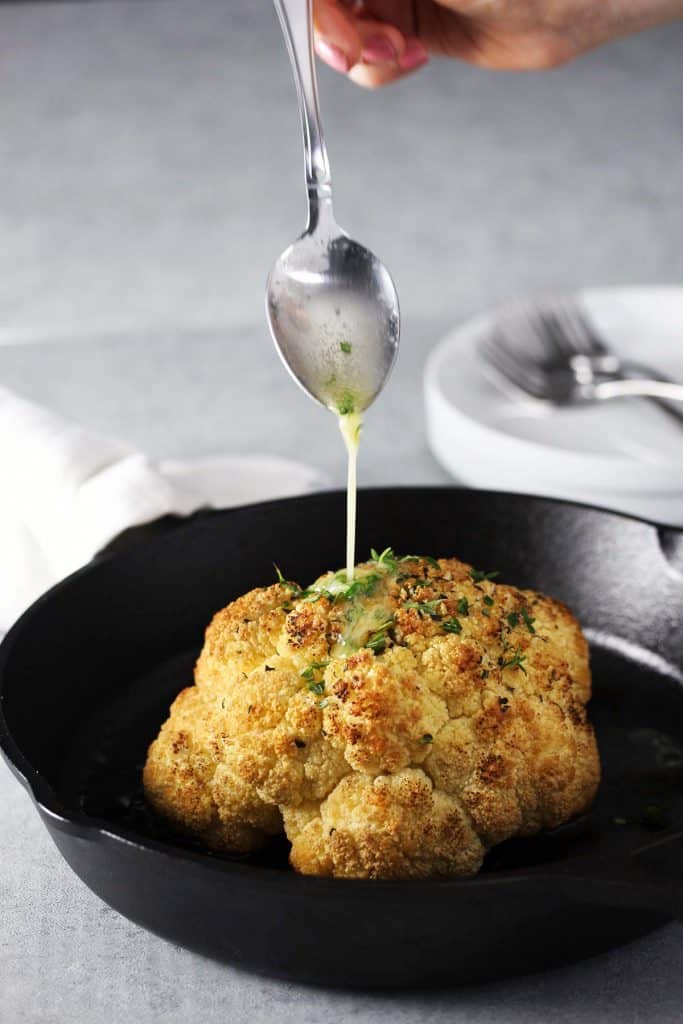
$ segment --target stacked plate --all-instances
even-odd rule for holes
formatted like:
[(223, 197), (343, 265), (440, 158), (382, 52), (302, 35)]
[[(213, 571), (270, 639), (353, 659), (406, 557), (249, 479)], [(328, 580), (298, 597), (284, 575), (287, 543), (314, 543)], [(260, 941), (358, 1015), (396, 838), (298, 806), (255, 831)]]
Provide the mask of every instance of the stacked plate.
[[(504, 310), (469, 322), (450, 333), (431, 354), (424, 379), (429, 442), (438, 460), (459, 481), (470, 486), (546, 495), (596, 504), (672, 525), (683, 525), (683, 424), (649, 400), (628, 398), (561, 408), (526, 396), (489, 367), (479, 351), (482, 342), (509, 311)], [(675, 380), (683, 381), (683, 287), (650, 287), (583, 291), (575, 297), (609, 348), (621, 357), (650, 365)]]

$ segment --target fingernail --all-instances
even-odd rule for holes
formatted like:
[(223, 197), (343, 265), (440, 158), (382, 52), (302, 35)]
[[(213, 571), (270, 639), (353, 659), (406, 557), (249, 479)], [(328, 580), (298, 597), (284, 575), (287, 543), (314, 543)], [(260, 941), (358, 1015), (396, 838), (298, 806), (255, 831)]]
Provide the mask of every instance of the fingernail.
[(397, 55), (396, 51), (389, 40), (385, 36), (378, 35), (370, 38), (363, 44), (362, 55), (362, 60), (366, 63), (372, 64), (381, 63), (395, 63), (397, 59)]
[(346, 74), (350, 69), (350, 62), (342, 50), (338, 47), (319, 38), (316, 43), (316, 51), (322, 59), (336, 71)]
[(417, 40), (412, 40), (407, 43), (405, 51), (399, 59), (399, 67), (404, 71), (413, 71), (429, 61), (429, 55), (424, 45)]

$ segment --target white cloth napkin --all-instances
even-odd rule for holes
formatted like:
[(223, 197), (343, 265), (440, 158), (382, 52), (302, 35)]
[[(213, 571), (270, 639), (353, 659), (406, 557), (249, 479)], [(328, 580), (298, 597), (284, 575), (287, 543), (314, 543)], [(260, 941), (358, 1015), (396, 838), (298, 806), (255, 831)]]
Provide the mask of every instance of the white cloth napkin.
[(142, 453), (116, 441), (92, 433), (51, 412), (0, 387), (0, 635), (46, 588), (90, 561), (97, 552), (126, 528), (147, 523), (169, 513), (187, 515), (201, 507), (226, 507), (314, 491), (328, 485), (323, 475), (310, 467), (281, 458), (262, 455), (216, 456), (188, 461), (151, 461)]

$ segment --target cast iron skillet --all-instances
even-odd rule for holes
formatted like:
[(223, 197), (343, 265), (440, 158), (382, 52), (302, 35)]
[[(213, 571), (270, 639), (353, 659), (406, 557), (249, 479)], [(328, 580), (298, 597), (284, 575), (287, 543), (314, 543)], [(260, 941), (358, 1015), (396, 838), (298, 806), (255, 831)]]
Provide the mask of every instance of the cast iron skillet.
[(405, 488), (361, 493), (359, 552), (391, 545), (398, 551), (458, 556), (517, 585), (535, 587), (565, 600), (578, 614), (592, 641), (595, 694), (591, 709), (601, 748), (604, 779), (594, 810), (582, 820), (533, 839), (511, 841), (494, 851), (476, 879), (402, 882), (324, 880), (297, 876), (288, 869), (284, 843), (253, 860), (215, 856), (162, 830), (144, 806), (139, 776), (146, 751), (176, 693), (191, 681), (192, 665), (212, 613), (241, 592), (273, 581), (273, 561), (304, 584), (341, 561), (344, 504), (341, 494), (322, 494), (198, 516), (182, 525), (166, 522), (59, 584), (26, 613), (0, 648), (0, 744), (10, 765), (29, 791), (57, 847), (83, 881), (116, 910), (163, 937), (216, 958), (280, 977), (343, 986), (404, 986), (459, 983), (536, 970), (582, 958), (632, 939), (683, 913), (683, 631), (683, 533), (595, 509), (543, 499), (452, 489)]

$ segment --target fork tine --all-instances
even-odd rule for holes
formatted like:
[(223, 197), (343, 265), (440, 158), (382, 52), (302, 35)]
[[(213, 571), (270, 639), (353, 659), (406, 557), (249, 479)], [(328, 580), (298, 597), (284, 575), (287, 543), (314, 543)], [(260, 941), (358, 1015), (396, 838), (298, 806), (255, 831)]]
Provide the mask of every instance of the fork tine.
[(538, 398), (546, 398), (545, 376), (534, 365), (520, 359), (515, 351), (510, 350), (505, 335), (499, 327), (490, 335), (485, 336), (480, 343), (480, 352), (489, 363), (504, 377), (526, 393)]
[(557, 312), (566, 333), (568, 341), (573, 347), (575, 354), (588, 355), (602, 355), (607, 354), (607, 347), (591, 324), (588, 318), (575, 299), (565, 299), (558, 307)]
[(554, 345), (555, 351), (565, 358), (569, 358), (577, 352), (558, 315), (556, 307), (549, 307), (539, 310), (539, 318), (543, 327), (547, 340)]
[(503, 331), (507, 344), (517, 357), (524, 358), (535, 365), (543, 367), (548, 363), (548, 343), (547, 332), (540, 316), (537, 308), (527, 303), (520, 303), (498, 327)]

